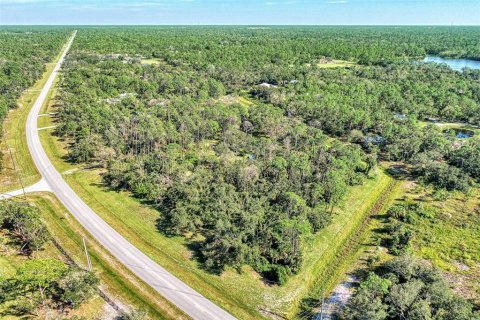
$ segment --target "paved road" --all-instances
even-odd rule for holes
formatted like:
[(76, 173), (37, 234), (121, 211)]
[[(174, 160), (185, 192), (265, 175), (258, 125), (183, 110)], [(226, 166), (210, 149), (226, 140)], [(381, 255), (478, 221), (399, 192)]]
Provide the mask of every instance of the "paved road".
[(34, 184), (21, 189), (16, 190), (1, 194), (0, 195), (0, 200), (8, 199), (14, 197), (22, 197), (25, 193), (46, 192), (51, 192), (51, 190), (49, 186), (44, 179), (41, 179), (41, 180)]
[(224, 320), (235, 319), (234, 317), (201, 295), (171, 274), (148, 257), (124, 238), (104, 221), (82, 201), (64, 180), (61, 175), (53, 166), (42, 147), (38, 134), (37, 121), (38, 115), (60, 67), (75, 37), (75, 32), (45, 85), (33, 106), (28, 116), (26, 130), (28, 146), (33, 160), (46, 183), (61, 202), (91, 235), (115, 257), (136, 275), (184, 312), (194, 319), (205, 320)]

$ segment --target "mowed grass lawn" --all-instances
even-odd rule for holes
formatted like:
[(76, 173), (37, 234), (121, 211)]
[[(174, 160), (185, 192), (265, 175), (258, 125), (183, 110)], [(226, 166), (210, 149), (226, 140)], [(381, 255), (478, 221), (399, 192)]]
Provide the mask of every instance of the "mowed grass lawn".
[[(188, 248), (187, 240), (182, 237), (167, 237), (157, 230), (156, 222), (161, 213), (142, 203), (126, 192), (113, 191), (103, 186), (101, 177), (102, 169), (84, 170), (77, 165), (73, 165), (65, 161), (66, 143), (51, 135), (51, 130), (45, 130), (40, 133), (45, 150), (58, 170), (65, 173), (64, 177), (70, 185), (93, 210), (132, 243), (166, 269), (211, 300), (241, 319), (258, 319), (271, 312), (292, 318), (298, 310), (298, 304), (302, 298), (308, 295), (313, 286), (322, 282), (319, 276), (332, 262), (343, 240), (350, 235), (358, 221), (364, 219), (366, 213), (391, 180), (383, 171), (379, 170), (374, 178), (367, 180), (364, 185), (352, 188), (341, 210), (336, 213), (332, 224), (316, 236), (307, 246), (304, 266), (299, 274), (291, 278), (287, 284), (281, 287), (267, 284), (249, 267), (245, 267), (241, 274), (230, 268), (220, 275), (211, 274), (202, 269), (202, 265), (192, 258), (192, 253)], [(267, 314), (260, 311), (267, 310)], [(49, 108), (48, 112), (55, 111)]]

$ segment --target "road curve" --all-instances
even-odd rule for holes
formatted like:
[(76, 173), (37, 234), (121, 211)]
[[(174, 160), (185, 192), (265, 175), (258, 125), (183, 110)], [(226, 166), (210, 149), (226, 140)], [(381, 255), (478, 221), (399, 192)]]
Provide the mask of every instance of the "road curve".
[(76, 35), (75, 31), (42, 90), (36, 100), (27, 118), (26, 130), (28, 147), (34, 162), (41, 175), (52, 191), (62, 203), (90, 234), (117, 259), (137, 276), (193, 319), (204, 320), (227, 320), (235, 318), (224, 310), (213, 303), (175, 277), (144, 254), (124, 238), (102, 219), (90, 208), (77, 195), (64, 180), (60, 173), (56, 170), (44, 151), (39, 137), (37, 123), (38, 115), (64, 59)]

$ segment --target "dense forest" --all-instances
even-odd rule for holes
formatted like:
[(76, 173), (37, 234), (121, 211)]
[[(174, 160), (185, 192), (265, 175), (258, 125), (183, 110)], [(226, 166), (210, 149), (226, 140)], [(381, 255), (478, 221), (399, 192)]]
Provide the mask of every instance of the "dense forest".
[[(45, 70), (45, 64), (53, 61), (53, 59), (60, 51), (68, 36), (68, 31), (63, 28), (51, 29), (53, 28), (36, 28), (34, 29), (26, 27), (2, 27), (0, 30), (0, 123), (2, 123), (9, 110), (17, 106), (17, 100), (23, 91), (32, 86), (35, 81), (38, 80)], [(0, 137), (3, 135), (3, 130), (1, 130)]]
[[(86, 29), (79, 33), (65, 64), (56, 107), (58, 126), (55, 133), (70, 140), (69, 159), (75, 162), (96, 162), (105, 167), (104, 181), (109, 187), (127, 190), (159, 209), (158, 229), (168, 235), (182, 235), (199, 240), (202, 259), (208, 269), (217, 272), (228, 266), (250, 265), (267, 279), (282, 284), (301, 267), (303, 242), (327, 225), (350, 186), (363, 183), (379, 160), (404, 161), (420, 179), (441, 189), (466, 191), (478, 182), (480, 167), (479, 137), (461, 141), (425, 119), (431, 118), (480, 125), (480, 87), (478, 71), (455, 72), (443, 66), (415, 62), (426, 54), (480, 58), (479, 28), (274, 28), (262, 30), (236, 27), (180, 28), (154, 27), (114, 28)], [(349, 60), (350, 64), (336, 68), (325, 68), (333, 59)]]

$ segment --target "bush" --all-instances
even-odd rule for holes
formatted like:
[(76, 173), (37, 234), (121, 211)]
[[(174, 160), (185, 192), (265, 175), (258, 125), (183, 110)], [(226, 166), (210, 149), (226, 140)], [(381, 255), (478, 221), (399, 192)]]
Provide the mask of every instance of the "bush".
[(146, 312), (139, 310), (132, 310), (134, 311), (125, 312), (123, 313), (114, 320), (142, 320), (147, 319), (147, 315)]
[(389, 236), (386, 240), (386, 246), (393, 255), (399, 255), (411, 251), (410, 242), (414, 234), (412, 230), (408, 227), (401, 223), (396, 222), (391, 224), (388, 228), (388, 232)]
[(68, 271), (58, 283), (59, 288), (61, 289), (60, 300), (74, 308), (78, 308), (81, 304), (91, 298), (96, 292), (97, 288), (99, 284), (99, 279), (93, 273), (76, 268), (70, 268)]
[(439, 271), (426, 261), (407, 255), (403, 255), (384, 264), (369, 274), (356, 291), (345, 307), (337, 313), (338, 319), (349, 320), (379, 319), (377, 320), (416, 319), (461, 320), (468, 320), (479, 319), (480, 314), (474, 311), (473, 305), (467, 301), (455, 295), (441, 277)]

